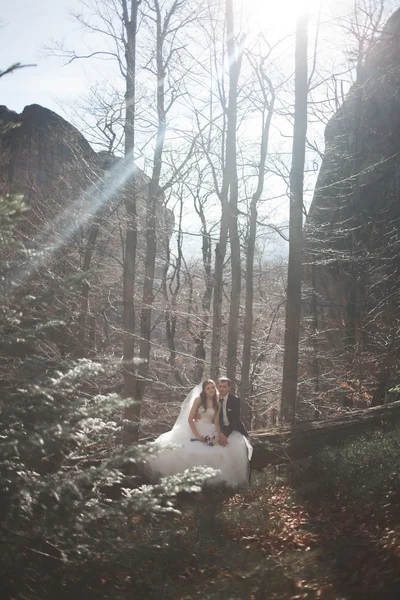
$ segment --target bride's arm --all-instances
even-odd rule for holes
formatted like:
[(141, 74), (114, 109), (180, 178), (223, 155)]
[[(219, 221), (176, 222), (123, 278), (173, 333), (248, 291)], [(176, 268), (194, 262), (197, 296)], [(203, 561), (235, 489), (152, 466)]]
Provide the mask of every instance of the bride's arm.
[(194, 435), (199, 441), (204, 442), (205, 442), (205, 439), (198, 432), (195, 426), (195, 424), (194, 420), (199, 407), (201, 402), (200, 398), (196, 398), (191, 409), (188, 419), (188, 423)]

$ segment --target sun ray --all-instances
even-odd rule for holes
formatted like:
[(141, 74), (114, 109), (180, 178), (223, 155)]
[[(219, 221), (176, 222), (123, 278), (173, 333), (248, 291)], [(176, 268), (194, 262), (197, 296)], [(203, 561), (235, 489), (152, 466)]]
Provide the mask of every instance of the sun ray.
[(293, 31), (297, 16), (306, 11), (310, 13), (318, 11), (324, 0), (246, 0), (242, 2), (240, 11), (251, 33), (257, 33), (266, 30), (273, 30), (279, 35), (285, 35)]
[[(10, 293), (14, 293), (39, 268), (56, 252), (62, 248), (71, 239), (78, 229), (85, 225), (98, 211), (105, 204), (111, 202), (124, 184), (132, 175), (134, 167), (132, 156), (128, 156), (115, 164), (108, 172), (105, 185), (98, 180), (91, 185), (67, 208), (59, 215), (43, 230), (39, 234), (33, 245), (42, 249), (33, 257), (30, 262), (19, 269), (13, 275), (13, 283), (10, 287)], [(54, 237), (54, 231), (59, 236), (57, 240), (49, 244), (48, 240)], [(65, 228), (64, 223), (69, 223)]]

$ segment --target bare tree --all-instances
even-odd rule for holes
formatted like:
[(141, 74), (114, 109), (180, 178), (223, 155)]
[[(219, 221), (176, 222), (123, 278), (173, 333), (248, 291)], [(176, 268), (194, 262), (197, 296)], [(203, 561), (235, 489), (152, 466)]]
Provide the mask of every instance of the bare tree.
[(267, 56), (260, 58), (258, 64), (253, 64), (256, 73), (262, 96), (262, 133), (261, 137), (259, 162), (257, 166), (257, 186), (252, 196), (250, 203), (249, 225), (246, 248), (245, 293), (245, 309), (243, 331), (243, 354), (241, 375), (240, 394), (243, 403), (242, 408), (243, 418), (246, 425), (251, 429), (252, 411), (249, 397), (250, 385), (251, 351), (253, 328), (254, 278), (254, 257), (256, 242), (258, 211), (258, 204), (263, 194), (269, 137), (275, 102), (275, 91), (271, 80), (265, 72), (264, 66)]
[[(135, 401), (127, 407), (125, 416), (128, 420), (140, 422), (140, 404), (142, 400), (149, 367), (152, 324), (152, 307), (154, 299), (154, 281), (157, 247), (157, 218), (162, 206), (163, 192), (177, 180), (178, 173), (175, 167), (166, 185), (161, 185), (164, 148), (167, 128), (167, 117), (178, 99), (185, 94), (184, 78), (181, 67), (181, 54), (186, 49), (180, 38), (181, 32), (196, 19), (198, 8), (188, 0), (173, 0), (168, 4), (155, 0), (126, 0), (96, 3), (91, 0), (83, 0), (82, 4), (94, 18), (94, 22), (80, 13), (74, 16), (85, 27), (102, 34), (114, 44), (114, 50), (93, 51), (83, 56), (61, 48), (58, 52), (72, 61), (80, 58), (109, 57), (115, 59), (125, 84), (125, 89), (123, 130), (124, 134), (124, 160), (125, 172), (119, 184), (125, 207), (123, 245), (123, 374), (124, 378), (123, 395)], [(134, 161), (139, 154), (136, 131), (137, 113), (137, 43), (139, 32), (142, 37), (142, 45), (148, 51), (144, 69), (156, 79), (156, 123), (152, 122), (150, 111), (142, 128), (150, 130), (140, 142), (149, 155), (149, 148), (154, 147), (151, 177), (146, 177), (135, 165)], [(138, 196), (142, 201), (145, 197), (145, 222), (142, 228), (145, 233), (144, 277), (140, 321), (140, 333), (139, 350), (135, 352), (134, 340), (136, 335), (134, 298), (136, 290), (136, 271), (138, 236)], [(187, 161), (187, 156), (178, 168), (183, 168)], [(135, 366), (135, 358), (140, 358), (139, 367)], [(115, 132), (107, 128), (106, 137)], [(131, 435), (127, 433), (126, 441), (132, 441)], [(93, 252), (94, 240), (89, 244)], [(193, 144), (188, 151), (193, 151)], [(137, 438), (138, 432), (132, 435)]]
[[(238, 82), (242, 63), (243, 51), (243, 36), (237, 41), (235, 36), (232, 0), (226, 0), (225, 9), (226, 47), (229, 64), (228, 69), (229, 90), (227, 99), (223, 81), (218, 82), (218, 97), (222, 111), (221, 136), (221, 153), (218, 158), (222, 169), (222, 178), (221, 185), (210, 144), (211, 133), (214, 123), (214, 115), (209, 118), (209, 139), (202, 139), (203, 148), (210, 167), (216, 193), (220, 202), (221, 214), (219, 238), (215, 248), (215, 255), (212, 334), (210, 375), (215, 379), (219, 376), (220, 364), (222, 321), (223, 282), (224, 265), (229, 237), (231, 248), (231, 266), (234, 290), (231, 294), (228, 340), (228, 373), (234, 382), (236, 370), (238, 333), (237, 332), (240, 296), (241, 267), (240, 262), (240, 245), (238, 231), (238, 182), (236, 148)], [(211, 43), (214, 50), (214, 61), (217, 55), (216, 48), (217, 41), (215, 31), (212, 27)], [(221, 70), (225, 69), (222, 63)], [(219, 71), (219, 65), (215, 69)]]
[[(135, 175), (134, 159), (135, 151), (136, 64), (136, 57), (138, 10), (141, 0), (132, 0), (129, 7), (127, 0), (122, 0), (122, 21), (125, 33), (123, 37), (126, 67), (125, 110), (124, 140), (125, 144), (124, 150), (126, 165), (128, 171), (125, 192), (125, 205), (127, 217), (123, 269), (123, 305), (124, 309), (123, 318), (124, 333), (123, 352), (124, 370), (123, 368), (124, 382), (123, 397), (135, 399), (134, 393), (136, 381), (134, 363), (135, 350), (134, 345), (135, 318), (134, 295), (137, 243), (138, 236), (137, 229), (137, 203), (138, 181)], [(125, 419), (134, 420), (138, 415), (137, 404), (136, 402), (125, 408)], [(126, 431), (124, 441), (128, 444), (131, 440), (131, 436)]]
[(175, 378), (179, 385), (184, 385), (181, 375), (176, 363), (177, 354), (175, 341), (178, 313), (178, 300), (181, 287), (183, 254), (182, 247), (183, 240), (182, 223), (184, 200), (182, 192), (179, 199), (179, 207), (178, 226), (176, 234), (176, 256), (172, 258), (170, 239), (170, 235), (168, 231), (165, 232), (165, 238), (166, 258), (162, 278), (162, 287), (166, 306), (164, 311), (165, 329), (169, 354), (169, 364), (173, 370)]
[(159, 0), (149, 0), (150, 19), (153, 21), (155, 29), (155, 40), (154, 65), (148, 67), (156, 78), (157, 84), (156, 102), (157, 112), (157, 129), (154, 149), (152, 174), (150, 178), (146, 214), (146, 254), (141, 316), (139, 364), (137, 372), (136, 389), (135, 397), (139, 411), (149, 371), (151, 341), (150, 343), (152, 311), (154, 299), (154, 280), (157, 242), (156, 219), (156, 209), (162, 198), (163, 190), (173, 182), (186, 164), (193, 150), (193, 143), (179, 168), (175, 171), (167, 184), (162, 188), (160, 183), (163, 160), (163, 155), (167, 125), (167, 116), (180, 94), (178, 81), (181, 77), (179, 73), (173, 73), (175, 57), (178, 52), (179, 34), (182, 30), (196, 19), (197, 11), (193, 10), (186, 11), (187, 5), (187, 0), (174, 0), (170, 6), (165, 8)]
[(244, 37), (243, 35), (236, 43), (234, 25), (233, 0), (226, 0), (226, 32), (227, 54), (229, 66), (229, 91), (227, 108), (226, 169), (229, 186), (229, 203), (228, 210), (229, 236), (231, 256), (231, 282), (227, 348), (227, 360), (226, 373), (235, 387), (238, 349), (238, 334), (241, 287), (241, 257), (238, 221), (239, 217), (238, 207), (239, 195), (239, 188), (237, 164), (237, 110), (239, 77), (242, 65)]
[(305, 11), (298, 17), (296, 25), (295, 74), (295, 103), (292, 158), (290, 177), (289, 255), (287, 293), (284, 360), (281, 409), (283, 420), (294, 421), (295, 417), (298, 375), (298, 362), (301, 304), (302, 264), (303, 240), (303, 191), (305, 156), (305, 148), (307, 125), (307, 105), (308, 89), (307, 62), (308, 16)]
[(185, 276), (189, 285), (189, 292), (186, 325), (187, 330), (195, 344), (194, 354), (196, 362), (194, 379), (197, 383), (203, 378), (206, 362), (206, 339), (209, 329), (210, 313), (214, 279), (212, 260), (212, 247), (213, 243), (212, 236), (213, 225), (209, 224), (206, 217), (207, 202), (211, 194), (208, 188), (205, 171), (199, 160), (196, 164), (197, 181), (194, 186), (188, 186), (188, 190), (193, 199), (194, 208), (200, 220), (201, 225), (200, 232), (202, 239), (201, 251), (203, 271), (201, 278), (205, 282), (201, 295), (201, 310), (198, 304), (194, 310), (194, 278), (191, 272), (192, 263), (186, 266)]

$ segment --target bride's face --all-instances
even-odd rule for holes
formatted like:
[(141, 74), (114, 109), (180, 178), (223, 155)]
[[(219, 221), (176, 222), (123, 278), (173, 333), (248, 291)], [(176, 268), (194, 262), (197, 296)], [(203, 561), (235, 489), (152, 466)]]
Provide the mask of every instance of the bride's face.
[(215, 385), (211, 383), (210, 383), (206, 385), (205, 389), (205, 393), (208, 398), (212, 398), (216, 391)]

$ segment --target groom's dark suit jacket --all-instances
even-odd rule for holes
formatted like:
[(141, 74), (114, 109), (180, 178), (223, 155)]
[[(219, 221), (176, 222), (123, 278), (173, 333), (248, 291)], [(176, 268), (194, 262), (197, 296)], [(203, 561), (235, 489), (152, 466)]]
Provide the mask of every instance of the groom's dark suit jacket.
[(248, 434), (244, 425), (240, 419), (240, 399), (233, 394), (229, 394), (226, 403), (227, 416), (229, 421), (229, 425), (222, 428), (222, 431), (227, 437), (235, 430), (248, 437)]

